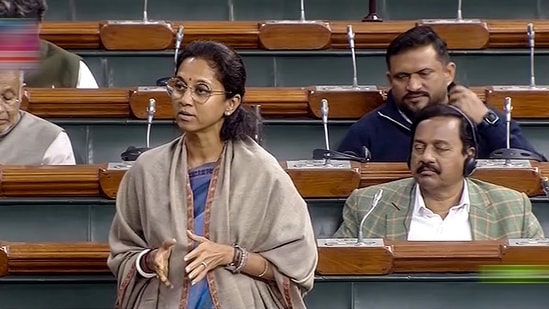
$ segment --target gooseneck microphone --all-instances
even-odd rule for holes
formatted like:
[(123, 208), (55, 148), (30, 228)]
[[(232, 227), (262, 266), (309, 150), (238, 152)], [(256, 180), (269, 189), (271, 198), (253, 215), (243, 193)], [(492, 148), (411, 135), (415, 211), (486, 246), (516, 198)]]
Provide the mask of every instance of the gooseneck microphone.
[(148, 22), (148, 0), (144, 0), (143, 16), (143, 20), (144, 22)]
[[(329, 110), (328, 103), (327, 99), (322, 99), (321, 102), (322, 106), (321, 107), (322, 119), (324, 131), (325, 143), (325, 150), (330, 151), (329, 133), (328, 130), (328, 116)], [(325, 165), (329, 164), (331, 158), (327, 157), (325, 159)]]
[(535, 74), (535, 67), (534, 58), (535, 50), (534, 52), (535, 46), (535, 31), (534, 27), (532, 23), (529, 23), (527, 27), (527, 32), (529, 45), (530, 53), (530, 87), (532, 88), (536, 87)]
[(362, 156), (360, 156), (355, 153), (350, 151), (342, 152), (335, 151), (330, 149), (329, 133), (328, 126), (328, 121), (329, 109), (328, 100), (324, 98), (321, 101), (321, 107), (322, 119), (324, 131), (325, 149), (313, 149), (313, 160), (325, 160), (325, 165), (329, 164), (331, 160), (346, 160), (359, 162), (364, 163), (368, 162), (370, 158), (370, 153), (367, 147), (364, 146)]
[[(174, 75), (177, 71), (177, 59), (179, 52), (181, 46), (184, 38), (184, 26), (180, 25), (178, 29), (178, 31), (176, 35), (175, 46), (174, 45), (175, 50), (174, 55)], [(172, 77), (170, 76), (166, 77), (164, 77), (157, 80), (156, 83), (157, 86), (166, 87), (168, 80)]]
[[(181, 45), (183, 41), (184, 35), (184, 26), (182, 25), (180, 25), (178, 29), (178, 31), (176, 35), (175, 49), (174, 56), (174, 65), (177, 65), (177, 59)], [(177, 72), (177, 67), (176, 70)]]
[(457, 21), (462, 21), (463, 17), (462, 16), (462, 0), (459, 0), (458, 2), (457, 17)]
[(304, 4), (304, 0), (301, 0), (300, 3), (300, 19), (302, 22), (305, 21), (305, 13)]
[(510, 142), (511, 136), (510, 137), (511, 125), (511, 112), (513, 108), (511, 102), (511, 98), (506, 96), (504, 105), (504, 109), (506, 116), (506, 148), (509, 149), (511, 148)]
[(379, 189), (375, 194), (372, 200), (371, 205), (369, 210), (363, 217), (360, 223), (359, 228), (357, 242), (357, 244), (363, 244), (364, 242), (363, 231), (363, 227), (366, 220), (377, 206), (378, 205), (383, 193), (383, 189)]
[(511, 160), (531, 160), (540, 162), (544, 160), (540, 155), (531, 151), (524, 149), (511, 148), (511, 123), (512, 101), (511, 97), (505, 97), (504, 108), (506, 119), (506, 148), (498, 149), (494, 151), (490, 154), (490, 159), (501, 159), (505, 160), (505, 166), (511, 166)]
[(121, 155), (121, 159), (124, 161), (135, 161), (143, 153), (150, 149), (150, 136), (153, 118), (156, 111), (156, 101), (154, 98), (150, 98), (149, 103), (146, 110), (147, 112), (147, 120), (146, 143), (146, 147), (141, 147), (129, 146)]
[(146, 148), (150, 148), (150, 136), (152, 123), (154, 115), (156, 111), (156, 101), (153, 97), (149, 99), (149, 104), (147, 108), (147, 127), (146, 144)]
[(358, 87), (357, 70), (356, 56), (355, 47), (355, 35), (354, 33), (351, 25), (347, 25), (347, 36), (351, 52), (353, 69), (353, 87)]

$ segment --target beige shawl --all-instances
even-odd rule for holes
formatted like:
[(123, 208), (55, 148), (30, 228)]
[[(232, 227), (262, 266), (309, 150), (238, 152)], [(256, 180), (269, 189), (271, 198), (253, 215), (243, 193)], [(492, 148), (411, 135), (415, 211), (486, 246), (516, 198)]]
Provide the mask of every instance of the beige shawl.
[[(306, 204), (297, 191), (292, 181), (273, 156), (250, 139), (245, 141), (228, 142), (221, 158), (215, 193), (210, 209), (206, 209), (205, 230), (209, 239), (218, 243), (230, 245), (237, 243), (251, 252), (259, 253), (274, 265), (275, 281), (270, 283), (242, 274), (233, 274), (222, 266), (208, 273), (208, 280), (214, 304), (218, 308), (240, 309), (255, 308), (306, 308), (302, 297), (312, 289), (318, 256), (312, 226)], [(183, 259), (190, 244), (185, 232), (192, 205), (187, 205), (186, 191), (187, 175), (186, 151), (183, 136), (172, 142), (144, 153), (124, 176), (117, 195), (116, 212), (109, 238), (111, 253), (107, 263), (118, 280), (117, 308), (181, 308), (185, 309), (189, 282), (184, 271), (185, 263)], [(143, 249), (159, 247), (162, 242), (174, 238), (178, 241), (171, 254), (169, 266), (169, 279), (175, 287), (168, 290), (157, 278), (145, 279), (136, 273), (135, 264), (137, 256)]]

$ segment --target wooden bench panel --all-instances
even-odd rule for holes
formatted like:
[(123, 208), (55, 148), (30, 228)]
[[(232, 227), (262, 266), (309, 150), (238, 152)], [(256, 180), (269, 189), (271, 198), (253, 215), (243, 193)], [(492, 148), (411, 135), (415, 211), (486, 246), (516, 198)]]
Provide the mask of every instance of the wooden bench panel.
[[(173, 48), (177, 29), (182, 24), (185, 29), (184, 44), (196, 39), (214, 40), (223, 42), (235, 48), (278, 50), (276, 49), (304, 50), (332, 48), (337, 49), (348, 49), (346, 25), (352, 25), (355, 33), (355, 46), (361, 49), (384, 49), (399, 34), (422, 22), (421, 20), (396, 21), (385, 21), (381, 23), (363, 23), (359, 21), (350, 20), (348, 21), (327, 21), (325, 27), (313, 27), (308, 23), (284, 25), (285, 29), (284, 33), (300, 33), (313, 31), (310, 36), (317, 39), (300, 41), (289, 37), (280, 38), (278, 33), (274, 38), (264, 31), (264, 21), (166, 21), (171, 25), (171, 29), (159, 29), (163, 34), (161, 40), (150, 35), (142, 41), (150, 41), (148, 50), (161, 50)], [(518, 48), (528, 47), (526, 27), (529, 22), (534, 23), (536, 34), (536, 47), (549, 47), (549, 20), (482, 20), (484, 29), (470, 28), (475, 25), (466, 24), (453, 24), (434, 27), (447, 42), (450, 49)], [(144, 50), (148, 48), (143, 44), (136, 44), (134, 38), (137, 33), (143, 33), (142, 25), (125, 25), (123, 31), (104, 31), (105, 20), (96, 22), (44, 22), (41, 32), (41, 37), (65, 48), (76, 49)], [(470, 34), (474, 30), (476, 40), (471, 40)], [(154, 33), (154, 25), (148, 25)], [(171, 31), (172, 40), (168, 39)]]
[[(549, 267), (549, 246), (509, 246), (503, 241), (439, 242), (429, 242), (385, 241), (385, 247), (366, 247), (354, 246), (342, 247), (319, 246), (319, 259), (316, 271), (319, 275), (327, 276), (338, 275), (348, 276), (371, 275), (384, 275), (394, 273), (461, 273), (480, 272), (487, 266), (506, 266), (527, 265)], [(0, 276), (39, 274), (45, 275), (66, 274), (110, 274), (107, 264), (109, 248), (107, 243), (36, 243), (2, 242), (0, 253)]]
[[(171, 102), (165, 90), (159, 87), (137, 87), (131, 88), (70, 89), (60, 88), (28, 88), (20, 108), (41, 117), (78, 118), (106, 118), (147, 119), (147, 109), (150, 97), (156, 99), (156, 111), (154, 119), (173, 120), (173, 112)], [(388, 88), (384, 87), (368, 90), (347, 87), (343, 90), (322, 90), (324, 87), (313, 86), (309, 87), (247, 87), (244, 104), (249, 106), (260, 105), (262, 116), (266, 118), (321, 119), (322, 115), (320, 111), (322, 99), (327, 99), (329, 104), (329, 119), (338, 119), (356, 120), (383, 104), (386, 99)], [(542, 119), (549, 118), (549, 109), (545, 108), (546, 99), (549, 95), (549, 90), (529, 89), (525, 87), (523, 91), (501, 90), (494, 86), (480, 86), (471, 88), (479, 97), (498, 110), (503, 111), (505, 96), (511, 96), (513, 104), (513, 117), (519, 119)]]
[(445, 242), (430, 242), (384, 241), (385, 247), (363, 247), (351, 245), (344, 247), (325, 245), (319, 246), (319, 258), (317, 273), (327, 276), (334, 275), (383, 275), (391, 273), (464, 273), (481, 271), (487, 266), (540, 266), (549, 267), (549, 246), (509, 246), (506, 241), (497, 241)]
[[(71, 196), (116, 198), (117, 189), (126, 170), (108, 170), (106, 164), (94, 165), (56, 166), (0, 166), (0, 196), (19, 197), (42, 197), (55, 196), (62, 197)], [(356, 188), (376, 185), (412, 176), (404, 163), (352, 163), (350, 169), (324, 169), (320, 168), (294, 169), (288, 169), (285, 161), (281, 161), (281, 165), (289, 173), (300, 193), (306, 198), (345, 198)], [(525, 193), (529, 196), (536, 196), (544, 194), (541, 183), (542, 177), (549, 177), (549, 163), (532, 162), (532, 168), (518, 169), (485, 168), (476, 170), (472, 177), (482, 180), (514, 189)]]

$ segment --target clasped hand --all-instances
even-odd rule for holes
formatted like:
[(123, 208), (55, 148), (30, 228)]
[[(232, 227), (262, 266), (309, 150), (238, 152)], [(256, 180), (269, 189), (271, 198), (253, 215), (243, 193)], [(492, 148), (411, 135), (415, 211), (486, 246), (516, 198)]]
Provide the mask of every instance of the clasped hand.
[[(206, 276), (208, 272), (220, 266), (225, 266), (231, 263), (234, 255), (234, 247), (216, 243), (204, 237), (196, 235), (187, 229), (187, 235), (191, 241), (191, 245), (195, 243), (199, 244), (184, 257), (186, 264), (185, 271), (191, 281), (192, 285), (196, 284)], [(160, 281), (168, 287), (172, 286), (168, 279), (168, 263), (172, 248), (175, 244), (175, 240), (170, 240), (163, 243), (161, 247), (155, 250), (153, 261), (153, 267)]]

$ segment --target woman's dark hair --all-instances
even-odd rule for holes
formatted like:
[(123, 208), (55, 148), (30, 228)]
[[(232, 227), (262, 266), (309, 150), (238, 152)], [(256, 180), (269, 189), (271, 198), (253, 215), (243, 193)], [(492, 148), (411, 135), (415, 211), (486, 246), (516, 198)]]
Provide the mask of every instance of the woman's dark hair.
[(191, 57), (203, 59), (207, 61), (212, 69), (215, 70), (217, 79), (221, 82), (225, 89), (226, 93), (226, 98), (231, 98), (237, 95), (241, 95), (242, 101), (238, 108), (231, 115), (226, 116), (220, 133), (222, 140), (242, 140), (248, 137), (254, 138), (259, 128), (257, 128), (259, 118), (248, 108), (242, 105), (245, 92), (246, 76), (246, 70), (242, 59), (237, 52), (222, 43), (211, 41), (193, 41), (184, 48), (178, 55), (176, 65), (176, 74), (184, 60)]
[(46, 0), (0, 0), (0, 18), (24, 18), (43, 20), (45, 13), (47, 9), (47, 5)]

